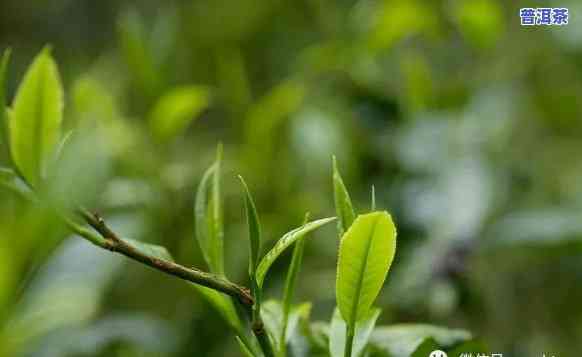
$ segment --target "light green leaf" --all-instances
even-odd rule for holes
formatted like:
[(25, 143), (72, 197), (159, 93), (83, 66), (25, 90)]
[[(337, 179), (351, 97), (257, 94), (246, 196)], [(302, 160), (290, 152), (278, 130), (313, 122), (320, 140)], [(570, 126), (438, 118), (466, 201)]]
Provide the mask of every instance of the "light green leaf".
[(237, 335), (236, 337), (235, 337), (238, 343), (239, 347), (241, 351), (245, 357), (256, 357), (243, 342)]
[(28, 69), (18, 89), (13, 105), (13, 112), (10, 122), (10, 148), (14, 163), (26, 180), (33, 186), (37, 186), (45, 175), (47, 161), (51, 159), (59, 140), (60, 130), (63, 114), (63, 91), (57, 67), (50, 54), (50, 50), (46, 47), (35, 59)]
[(149, 256), (153, 256), (153, 257), (167, 261), (174, 261), (173, 258), (166, 248), (162, 246), (146, 243), (132, 239), (128, 239), (124, 238), (123, 240), (137, 249), (141, 252)]
[(174, 88), (160, 98), (154, 106), (149, 118), (149, 122), (152, 133), (161, 141), (170, 139), (184, 131), (189, 123), (196, 118), (207, 108), (210, 103), (210, 92), (208, 88), (203, 86), (190, 85), (181, 87)]
[(239, 178), (243, 186), (245, 193), (245, 210), (247, 219), (247, 223), (249, 231), (249, 276), (254, 280), (255, 271), (258, 264), (261, 240), (261, 229), (258, 215), (255, 203), (246, 183), (240, 175)]
[(364, 319), (382, 287), (395, 254), (396, 246), (396, 229), (391, 217), (387, 212), (383, 211), (358, 216), (347, 232), (343, 236), (340, 244), (336, 290), (337, 304), (343, 318), (352, 329), (358, 321)]
[(30, 189), (18, 176), (12, 169), (0, 167), (0, 187), (7, 189), (15, 193), (32, 202), (36, 199), (33, 193)]
[[(291, 305), (299, 272), (302, 263), (305, 244), (305, 238), (300, 238), (295, 244), (291, 262), (289, 267), (284, 288), (282, 306), (283, 304), (282, 328), (281, 335), (282, 336), (286, 336), (288, 325), (289, 316), (291, 309)], [(282, 355), (285, 355), (286, 347), (283, 343), (279, 346)], [(309, 220), (310, 215), (308, 212), (305, 216), (303, 224), (307, 224)], [(281, 336), (279, 340), (284, 340)]]
[(296, 241), (312, 231), (313, 231), (335, 220), (335, 217), (330, 217), (313, 221), (295, 229), (285, 234), (275, 245), (262, 259), (256, 271), (256, 280), (259, 287), (262, 287), (266, 274), (271, 266), (281, 253)]
[(241, 321), (237, 313), (233, 302), (231, 298), (215, 290), (199, 285), (191, 284), (216, 310), (220, 313), (224, 320), (228, 323), (231, 328), (238, 333), (244, 333)]
[(338, 225), (339, 234), (340, 236), (349, 229), (355, 218), (355, 215), (349, 194), (344, 184), (338, 169), (336, 157), (334, 155), (332, 159), (333, 163), (333, 176), (334, 198), (337, 217), (339, 218)]
[(420, 324), (397, 324), (399, 325), (385, 326), (376, 328), (370, 339), (370, 344), (380, 351), (387, 353), (392, 357), (408, 357), (415, 356), (414, 353), (421, 348), (422, 344), (428, 339), (434, 340), (439, 347), (445, 349), (456, 346), (458, 344), (470, 340), (472, 337), (470, 333), (464, 330), (446, 328), (432, 325)]
[(436, 342), (433, 338), (427, 338), (417, 347), (411, 355), (411, 357), (424, 357), (429, 356), (432, 351), (436, 350), (441, 348)]
[(195, 216), (196, 234), (200, 248), (211, 272), (224, 276), (223, 227), (223, 217), (220, 187), (220, 170), (222, 151), (222, 146), (218, 146), (216, 162), (209, 168), (205, 172), (198, 188), (195, 201)]
[(7, 126), (7, 122), (8, 118), (6, 112), (6, 85), (7, 69), (11, 53), (10, 49), (4, 50), (4, 52), (0, 61), (0, 140), (3, 140), (7, 138), (6, 133)]
[[(371, 308), (368, 312), (364, 319), (356, 324), (352, 356), (358, 357), (361, 356), (366, 346), (374, 328), (381, 311), (379, 308)], [(344, 356), (346, 333), (346, 324), (337, 308), (334, 311), (330, 328), (329, 336), (330, 344), (329, 349), (332, 356)]]
[[(261, 316), (267, 330), (272, 337), (275, 344), (278, 347), (281, 343), (281, 333), (283, 326), (283, 312), (281, 304), (277, 301), (273, 300), (268, 300), (263, 305), (261, 311)], [(311, 310), (311, 303), (303, 303), (292, 307), (289, 316), (288, 325), (285, 336), (285, 342), (289, 342), (295, 330), (298, 328), (300, 320), (308, 320)]]

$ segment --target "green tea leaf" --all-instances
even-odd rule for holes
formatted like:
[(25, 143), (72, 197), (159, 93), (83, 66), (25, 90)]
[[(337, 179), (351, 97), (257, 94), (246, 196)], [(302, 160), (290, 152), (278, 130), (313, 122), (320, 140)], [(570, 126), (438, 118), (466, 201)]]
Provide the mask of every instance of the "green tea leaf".
[(223, 146), (222, 143), (218, 143), (215, 162), (215, 171), (213, 176), (212, 189), (210, 193), (211, 197), (209, 208), (211, 220), (210, 230), (211, 234), (215, 265), (216, 265), (216, 274), (224, 275), (224, 253), (223, 242), (224, 238), (223, 215), (223, 207), (221, 185)]
[[(364, 319), (356, 324), (352, 356), (358, 357), (361, 356), (368, 342), (381, 311), (379, 308), (371, 308), (368, 312)], [(333, 315), (329, 334), (330, 344), (329, 348), (332, 356), (344, 356), (346, 333), (346, 324), (337, 308), (336, 308)]]
[(14, 163), (26, 180), (33, 186), (37, 186), (45, 175), (47, 161), (51, 159), (55, 149), (58, 144), (63, 113), (63, 91), (57, 67), (50, 54), (50, 50), (46, 47), (34, 60), (28, 69), (18, 89), (13, 105), (13, 112), (10, 122), (10, 148)]
[(223, 227), (223, 218), (220, 185), (220, 165), (223, 147), (219, 146), (215, 163), (208, 168), (204, 174), (197, 191), (195, 202), (195, 216), (196, 234), (200, 248), (211, 272), (224, 276)]
[(253, 198), (244, 179), (240, 175), (239, 178), (243, 186), (245, 193), (245, 210), (247, 219), (247, 223), (249, 231), (249, 276), (254, 280), (255, 271), (257, 267), (259, 258), (261, 239), (261, 229), (257, 210)]
[(35, 202), (36, 198), (31, 190), (13, 170), (9, 168), (0, 167), (0, 188), (4, 188), (9, 190), (32, 202)]
[(296, 241), (312, 231), (313, 231), (322, 226), (335, 220), (337, 217), (330, 217), (313, 221), (295, 229), (285, 234), (275, 245), (262, 259), (256, 271), (256, 280), (259, 287), (262, 287), (266, 274), (271, 266), (281, 253)]
[(333, 155), (333, 176), (334, 198), (337, 217), (339, 218), (338, 229), (341, 237), (346, 230), (347, 231), (355, 219), (355, 215), (349, 194), (344, 184), (338, 169), (336, 157)]
[(370, 345), (392, 357), (412, 357), (416, 351), (420, 350), (423, 344), (428, 339), (434, 340), (439, 347), (443, 349), (447, 349), (469, 340), (472, 338), (471, 334), (465, 330), (451, 329), (432, 325), (420, 324), (397, 324), (399, 325), (385, 326), (376, 328), (370, 339)]
[(241, 351), (245, 357), (256, 357), (243, 342), (237, 335), (236, 337), (235, 337), (238, 343), (239, 347)]
[[(291, 311), (291, 305), (295, 289), (297, 279), (303, 258), (305, 243), (305, 238), (300, 238), (295, 244), (291, 262), (288, 269), (283, 296), (282, 307), (283, 305), (282, 327), (281, 336), (286, 336), (290, 311)], [(286, 347), (283, 343), (279, 346), (282, 355), (285, 355)], [(303, 224), (307, 224), (309, 220), (310, 215), (308, 212), (305, 216)], [(285, 339), (281, 338), (279, 339), (282, 341)]]
[(414, 351), (411, 355), (411, 357), (424, 357), (429, 356), (431, 352), (440, 348), (441, 348), (436, 342), (433, 338), (426, 338)]
[(171, 255), (165, 247), (157, 245), (146, 243), (132, 239), (128, 239), (124, 238), (123, 240), (138, 250), (146, 255), (154, 257), (162, 260), (169, 261), (175, 261)]
[(365, 318), (370, 308), (380, 291), (386, 277), (394, 256), (396, 248), (396, 229), (390, 215), (385, 212), (375, 212), (358, 216), (352, 225), (342, 238), (340, 244), (336, 290), (337, 304), (343, 318), (352, 329), (357, 322)]
[[(282, 335), (281, 333), (283, 328), (283, 310), (280, 302), (273, 300), (268, 300), (263, 305), (260, 313), (266, 329), (273, 338), (273, 341), (277, 347), (282, 343), (281, 339)], [(302, 303), (292, 307), (290, 311), (288, 325), (286, 332), (284, 336), (285, 342), (290, 342), (294, 332), (298, 327), (301, 320), (307, 320), (311, 312), (311, 303)]]
[(175, 88), (171, 90), (160, 98), (154, 106), (149, 118), (149, 122), (152, 133), (160, 140), (164, 141), (170, 139), (184, 131), (189, 123), (195, 119), (207, 108), (210, 103), (210, 92), (208, 87), (191, 85)]
[(208, 302), (211, 305), (218, 311), (231, 328), (238, 333), (244, 333), (243, 327), (233, 302), (231, 298), (215, 290), (196, 284), (191, 284)]
[(11, 53), (10, 49), (4, 50), (4, 52), (0, 60), (0, 140), (4, 141), (7, 137), (7, 123), (8, 117), (6, 113), (6, 85), (7, 69)]

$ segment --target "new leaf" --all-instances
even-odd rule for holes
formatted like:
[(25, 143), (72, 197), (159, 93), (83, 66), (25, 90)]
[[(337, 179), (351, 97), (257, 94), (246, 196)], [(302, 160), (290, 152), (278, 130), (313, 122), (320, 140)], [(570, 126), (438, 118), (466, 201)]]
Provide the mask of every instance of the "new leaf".
[(223, 228), (223, 216), (220, 185), (220, 166), (222, 151), (221, 145), (219, 147), (216, 162), (205, 172), (198, 188), (195, 201), (195, 216), (196, 234), (200, 248), (207, 263), (211, 271), (216, 274), (224, 275)]
[(251, 279), (254, 279), (254, 275), (258, 264), (261, 240), (261, 232), (259, 219), (255, 203), (246, 183), (240, 175), (239, 178), (245, 191), (245, 209), (249, 233), (250, 248), (249, 251), (249, 272)]
[(9, 123), (10, 133), (10, 147), (13, 160), (23, 177), (33, 186), (37, 186), (45, 175), (46, 167), (58, 144), (63, 113), (63, 91), (57, 67), (50, 54), (49, 48), (45, 48), (35, 59), (28, 69), (18, 89), (13, 105), (13, 113)]
[(382, 287), (393, 259), (396, 247), (396, 228), (388, 212), (374, 212), (358, 216), (349, 229), (343, 236), (340, 245), (336, 291), (337, 304), (343, 319), (353, 329), (358, 321), (364, 319)]
[(334, 197), (336, 212), (339, 219), (339, 226), (340, 236), (346, 231), (347, 231), (355, 218), (355, 215), (349, 194), (344, 184), (338, 169), (336, 159), (334, 155), (333, 160), (333, 179)]
[(281, 253), (296, 241), (312, 231), (336, 219), (334, 216), (330, 218), (326, 218), (313, 221), (295, 229), (285, 234), (267, 254), (263, 258), (259, 264), (256, 273), (256, 280), (259, 287), (262, 287), (266, 274), (271, 266)]

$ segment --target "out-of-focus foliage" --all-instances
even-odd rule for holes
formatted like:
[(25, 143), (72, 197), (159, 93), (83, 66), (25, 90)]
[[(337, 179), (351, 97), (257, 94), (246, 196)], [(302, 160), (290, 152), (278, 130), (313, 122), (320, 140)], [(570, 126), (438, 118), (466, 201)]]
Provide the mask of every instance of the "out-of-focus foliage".
[[(334, 215), (331, 157), (335, 153), (355, 211), (368, 211), (370, 186), (375, 186), (377, 210), (389, 209), (399, 227), (399, 253), (391, 269), (391, 276), (375, 304), (384, 311), (376, 325), (419, 321), (458, 328), (452, 332), (405, 325), (376, 331), (369, 337), (376, 353), (406, 354), (395, 341), (411, 338), (422, 348), (465, 340), (467, 330), (480, 337), (490, 351), (513, 355), (537, 355), (547, 350), (561, 357), (581, 352), (582, 310), (578, 307), (582, 296), (582, 156), (579, 149), (582, 136), (582, 27), (580, 2), (571, 0), (550, 3), (570, 10), (569, 26), (522, 28), (517, 11), (533, 3), (495, 0), (445, 1), (364, 0), (354, 1), (172, 1), (157, 2), (99, 1), (6, 1), (0, 2), (0, 51), (12, 47), (5, 98), (11, 106), (30, 62), (50, 42), (64, 89), (64, 141), (54, 175), (47, 180), (47, 194), (65, 207), (79, 201), (102, 213), (122, 236), (167, 247), (174, 258), (185, 265), (204, 267), (204, 259), (194, 240), (194, 194), (206, 168), (213, 164), (217, 142), (224, 142), (223, 178), (225, 274), (248, 287), (245, 202), (235, 175), (241, 173), (252, 190), (262, 223), (262, 240), (268, 248), (286, 232), (300, 224), (305, 210), (317, 218)], [(1, 186), (14, 183), (9, 173), (0, 172), (0, 356), (239, 356), (238, 343), (207, 301), (188, 285), (91, 246), (69, 235), (47, 207), (35, 206)], [(310, 309), (291, 310), (292, 323), (309, 330), (310, 343), (291, 342), (292, 352), (329, 343), (328, 324), (304, 326), (305, 316), (328, 322), (335, 305), (335, 264), (338, 242), (334, 229), (324, 228), (306, 241), (303, 264), (295, 292), (295, 302), (312, 301)], [(291, 254), (284, 252), (270, 268), (264, 287), (271, 296), (280, 293)], [(8, 167), (10, 144), (1, 136), (0, 166)]]

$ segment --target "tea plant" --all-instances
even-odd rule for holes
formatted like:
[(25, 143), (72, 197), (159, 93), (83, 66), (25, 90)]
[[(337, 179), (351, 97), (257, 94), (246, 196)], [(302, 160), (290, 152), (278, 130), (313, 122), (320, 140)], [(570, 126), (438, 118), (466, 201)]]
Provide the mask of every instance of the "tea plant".
[[(392, 356), (425, 356), (433, 349), (455, 349), (472, 339), (468, 332), (420, 324), (405, 324), (381, 327), (374, 327), (382, 311), (374, 303), (385, 281), (396, 252), (396, 227), (389, 213), (377, 210), (373, 188), (370, 213), (356, 214), (347, 189), (343, 182), (334, 157), (333, 164), (333, 190), (337, 217), (312, 220), (306, 215), (303, 224), (284, 235), (266, 253), (262, 255), (262, 233), (259, 214), (251, 192), (244, 179), (240, 178), (248, 229), (249, 253), (249, 288), (233, 282), (225, 274), (224, 235), (224, 218), (221, 187), (222, 149), (219, 145), (215, 162), (204, 173), (197, 191), (193, 211), (197, 241), (209, 271), (186, 267), (176, 262), (165, 248), (125, 238), (116, 233), (101, 216), (77, 205), (75, 198), (53, 188), (54, 181), (59, 179), (59, 162), (70, 135), (61, 137), (63, 114), (63, 91), (57, 67), (47, 47), (34, 60), (21, 82), (12, 105), (0, 111), (2, 122), (8, 124), (6, 130), (12, 162), (11, 167), (0, 170), (0, 184), (35, 204), (47, 208), (74, 233), (101, 248), (124, 255), (129, 258), (190, 283), (216, 310), (235, 335), (242, 353), (247, 356)], [(337, 267), (336, 296), (337, 306), (329, 323), (309, 321), (311, 303), (294, 304), (295, 286), (300, 273), (307, 236), (312, 232), (334, 221), (338, 223), (339, 255)], [(265, 299), (263, 289), (271, 267), (281, 254), (289, 248), (293, 248), (281, 300)], [(0, 63), (0, 109), (5, 107), (4, 87), (9, 55), (6, 51)]]

